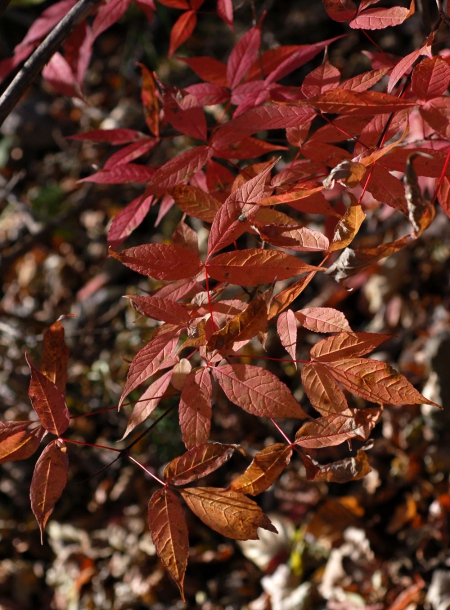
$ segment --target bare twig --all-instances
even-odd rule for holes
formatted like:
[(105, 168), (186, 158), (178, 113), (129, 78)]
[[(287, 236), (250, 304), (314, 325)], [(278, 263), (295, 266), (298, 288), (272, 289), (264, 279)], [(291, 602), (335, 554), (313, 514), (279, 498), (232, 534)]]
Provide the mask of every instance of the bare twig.
[[(73, 29), (82, 22), (102, 0), (80, 0), (60, 22), (44, 40), (29, 58), (6, 90), (0, 98), (0, 127), (18, 102), (22, 96), (44, 66), (51, 58), (61, 45), (69, 36)], [(0, 7), (6, 0), (0, 0)]]

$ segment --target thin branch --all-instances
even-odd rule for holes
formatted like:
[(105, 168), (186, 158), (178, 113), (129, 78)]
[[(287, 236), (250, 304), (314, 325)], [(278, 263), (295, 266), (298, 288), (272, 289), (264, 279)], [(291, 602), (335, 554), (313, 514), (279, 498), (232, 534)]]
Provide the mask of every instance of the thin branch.
[[(61, 45), (69, 36), (74, 28), (80, 24), (102, 0), (80, 0), (50, 33), (29, 58), (6, 90), (0, 98), (0, 127), (6, 118), (47, 62), (48, 62)], [(2, 4), (6, 0), (0, 0)]]

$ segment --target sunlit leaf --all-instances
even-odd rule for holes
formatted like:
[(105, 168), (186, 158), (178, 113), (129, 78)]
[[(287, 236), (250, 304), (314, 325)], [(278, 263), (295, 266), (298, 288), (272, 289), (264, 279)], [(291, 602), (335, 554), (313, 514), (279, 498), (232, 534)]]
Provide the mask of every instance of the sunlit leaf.
[(296, 357), (297, 337), (297, 321), (294, 312), (290, 309), (279, 314), (277, 321), (277, 332), (280, 338), (281, 343), (293, 360), (295, 361)]
[(302, 381), (304, 389), (312, 405), (321, 415), (326, 416), (330, 414), (342, 413), (348, 411), (348, 404), (344, 393), (338, 383), (325, 366), (316, 362), (305, 364), (302, 369)]
[(372, 351), (382, 343), (391, 337), (391, 335), (385, 334), (360, 332), (354, 333), (345, 332), (317, 342), (311, 350), (311, 357), (322, 362), (331, 362), (335, 360), (340, 360), (362, 356)]
[(25, 421), (15, 422), (0, 422), (0, 463), (15, 461), (26, 459), (32, 455), (37, 449), (45, 433), (43, 426), (39, 426), (31, 430), (28, 429), (31, 424), (35, 424), (37, 422)]
[(177, 485), (182, 485), (199, 479), (216, 470), (230, 459), (237, 447), (233, 445), (217, 443), (206, 443), (196, 446), (189, 450), (181, 456), (174, 459), (167, 465), (164, 471), (164, 477), (167, 482)]
[(341, 312), (335, 309), (327, 307), (312, 307), (302, 309), (295, 312), (295, 316), (302, 326), (314, 332), (330, 333), (341, 332), (351, 332), (351, 329), (345, 315)]
[(208, 440), (211, 426), (212, 406), (212, 384), (209, 370), (203, 367), (199, 367), (191, 371), (187, 377), (181, 394), (179, 406), (179, 419), (182, 436), (183, 441), (188, 449), (204, 443)]
[(281, 443), (267, 446), (260, 452), (255, 455), (252, 462), (244, 473), (231, 482), (230, 489), (239, 492), (250, 495), (258, 495), (270, 487), (278, 478), (290, 462), (292, 452), (292, 448), (288, 445)]

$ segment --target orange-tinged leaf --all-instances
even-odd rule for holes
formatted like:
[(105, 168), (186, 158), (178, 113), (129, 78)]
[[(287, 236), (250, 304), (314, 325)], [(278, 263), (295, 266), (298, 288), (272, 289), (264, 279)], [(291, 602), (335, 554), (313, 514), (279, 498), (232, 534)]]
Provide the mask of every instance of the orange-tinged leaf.
[(41, 534), (41, 543), (43, 543), (43, 534), (48, 520), (53, 510), (55, 504), (60, 497), (66, 485), (68, 476), (68, 462), (67, 449), (65, 443), (60, 439), (55, 439), (46, 446), (36, 463), (32, 479), (30, 490), (31, 507), (39, 526)]
[(270, 487), (278, 478), (290, 462), (292, 451), (290, 446), (283, 443), (278, 443), (266, 447), (254, 457), (252, 462), (244, 473), (232, 481), (230, 485), (231, 490), (250, 495), (258, 495)]
[(198, 256), (189, 250), (172, 245), (151, 243), (138, 246), (127, 249), (119, 253), (109, 249), (109, 254), (134, 271), (155, 279), (169, 281), (193, 277), (200, 271), (202, 264)]
[(312, 422), (307, 422), (297, 431), (295, 444), (307, 448), (321, 448), (335, 446), (353, 438), (360, 440), (366, 440), (381, 416), (382, 407), (359, 410), (360, 409), (351, 409), (352, 416), (345, 414), (335, 414), (319, 418)]
[(32, 455), (37, 449), (45, 433), (43, 425), (28, 431), (29, 425), (37, 423), (30, 421), (22, 421), (20, 422), (0, 422), (0, 463), (15, 461), (26, 459)]
[(244, 311), (235, 316), (220, 330), (215, 332), (210, 338), (207, 345), (208, 351), (218, 350), (221, 352), (226, 352), (233, 348), (233, 343), (250, 340), (258, 333), (266, 331), (267, 325), (267, 320), (268, 304), (272, 294), (272, 289), (264, 293), (250, 302)]
[(450, 218), (450, 179), (445, 176), (441, 179), (443, 180), (439, 181), (438, 194), (438, 200), (442, 208), (448, 217)]
[(63, 395), (65, 394), (67, 375), (67, 366), (69, 355), (69, 351), (65, 342), (64, 335), (64, 329), (61, 320), (68, 316), (61, 316), (52, 326), (45, 331), (43, 345), (43, 353), (40, 365), (40, 371), (56, 385)]
[(381, 404), (403, 405), (416, 404), (427, 404), (439, 407), (436, 403), (427, 399), (417, 390), (412, 385), (405, 377), (386, 363), (376, 360), (364, 358), (352, 358), (326, 363), (330, 373), (349, 391), (369, 401)]
[(198, 518), (210, 528), (227, 537), (238, 540), (258, 539), (258, 527), (277, 533), (269, 518), (264, 514), (259, 506), (252, 500), (240, 493), (227, 489), (207, 487), (184, 488), (181, 493), (187, 505)]
[(152, 177), (147, 190), (149, 194), (162, 194), (170, 189), (187, 180), (205, 165), (212, 155), (212, 149), (207, 146), (198, 146), (181, 153), (166, 163), (155, 172)]
[(296, 360), (297, 334), (297, 321), (294, 312), (290, 309), (278, 315), (277, 324), (277, 332), (280, 338), (280, 340), (283, 346), (294, 361)]
[(273, 297), (268, 318), (271, 319), (281, 312), (293, 302), (303, 291), (311, 281), (315, 274), (314, 272), (313, 272), (295, 282), (287, 288), (281, 291)]
[(366, 172), (366, 168), (362, 163), (346, 160), (344, 160), (332, 169), (328, 177), (323, 182), (323, 186), (328, 189), (333, 188), (336, 181), (345, 186), (352, 188), (358, 185)]
[(302, 381), (304, 389), (312, 405), (321, 415), (326, 416), (330, 414), (342, 413), (347, 411), (349, 407), (343, 391), (325, 365), (315, 362), (305, 364), (302, 369)]
[(373, 164), (379, 159), (384, 156), (394, 148), (398, 146), (405, 138), (409, 132), (409, 122), (406, 122), (404, 129), (400, 137), (389, 144), (381, 148), (378, 148), (374, 150), (370, 149), (366, 150), (354, 160), (357, 161), (361, 164), (367, 167)]
[(340, 71), (327, 61), (326, 61), (305, 76), (301, 89), (303, 94), (307, 98), (319, 95), (325, 91), (334, 89), (339, 85), (340, 77)]
[(119, 408), (128, 394), (160, 370), (174, 365), (178, 360), (176, 353), (176, 347), (178, 342), (178, 338), (182, 331), (182, 327), (175, 327), (168, 332), (159, 334), (148, 342), (146, 346), (141, 349), (134, 358), (129, 369), (126, 383), (119, 402)]
[(307, 264), (295, 257), (280, 251), (272, 250), (249, 249), (233, 252), (229, 252), (216, 256), (205, 266), (209, 275), (219, 281), (246, 286), (255, 286), (266, 283), (271, 283), (277, 280), (281, 280), (310, 271), (317, 268)]
[(169, 483), (177, 485), (182, 485), (199, 479), (216, 470), (227, 461), (230, 459), (237, 447), (236, 445), (224, 444), (212, 442), (199, 445), (189, 450), (184, 454), (172, 460), (166, 467), (164, 471), (164, 478)]
[(70, 419), (68, 410), (64, 396), (55, 384), (51, 380), (32, 365), (26, 352), (25, 356), (31, 372), (31, 376), (28, 394), (34, 409), (38, 415), (42, 424), (47, 431), (57, 436), (63, 434), (68, 427)]
[(130, 418), (125, 432), (121, 440), (127, 437), (130, 433), (134, 429), (148, 418), (157, 406), (162, 398), (170, 382), (173, 371), (169, 370), (150, 385), (141, 396), (134, 406), (133, 412)]
[(203, 367), (200, 367), (191, 371), (187, 377), (181, 394), (179, 406), (179, 419), (182, 436), (183, 441), (188, 449), (204, 443), (208, 440), (211, 426), (212, 406), (212, 384), (209, 370)]
[(351, 78), (341, 83), (340, 87), (341, 89), (350, 90), (356, 92), (360, 92), (368, 90), (378, 82), (389, 72), (389, 68), (379, 68), (381, 69), (368, 71)]
[(344, 248), (351, 243), (358, 232), (361, 225), (365, 218), (365, 215), (360, 204), (356, 203), (352, 199), (352, 204), (347, 209), (346, 213), (337, 224), (335, 230), (332, 242), (329, 248), (329, 252)]
[(385, 168), (378, 164), (371, 166), (371, 179), (368, 184), (367, 189), (375, 199), (400, 211), (404, 214), (408, 215), (407, 205), (405, 197), (404, 185), (401, 180), (393, 175)]
[(359, 450), (356, 456), (347, 458), (325, 465), (321, 465), (309, 456), (304, 454), (300, 455), (306, 471), (307, 480), (318, 482), (320, 481), (340, 483), (345, 483), (362, 478), (371, 472), (371, 468), (368, 461), (366, 451)]
[(249, 413), (262, 417), (288, 417), (303, 418), (307, 416), (297, 401), (292, 395), (287, 386), (279, 380), (277, 376), (270, 372), (257, 366), (241, 364), (219, 366), (213, 369), (213, 373), (229, 400)]
[(145, 296), (125, 295), (125, 298), (128, 298), (133, 308), (143, 316), (173, 324), (188, 325), (191, 317), (185, 307), (170, 299), (166, 299), (156, 296)]
[(184, 579), (189, 553), (189, 541), (188, 530), (183, 509), (176, 494), (166, 487), (154, 493), (149, 501), (148, 512), (148, 524), (157, 553), (169, 573), (179, 588), (182, 599), (185, 601), (184, 592)]
[(360, 332), (354, 333), (344, 332), (318, 342), (311, 350), (311, 358), (323, 362), (330, 362), (347, 358), (352, 358), (362, 356), (372, 351), (382, 343), (391, 337), (391, 335), (385, 334)]
[(259, 203), (260, 206), (270, 206), (284, 204), (286, 203), (289, 204), (311, 196), (312, 195), (323, 190), (323, 185), (313, 186), (309, 187), (305, 184), (305, 188), (298, 188), (298, 186), (287, 192), (281, 194), (268, 196), (261, 200)]
[(262, 225), (255, 223), (251, 227), (257, 229), (262, 239), (274, 246), (298, 251), (326, 251), (329, 247), (329, 241), (327, 237), (318, 231), (294, 224), (290, 226), (274, 224)]
[(370, 91), (358, 92), (340, 89), (334, 89), (309, 100), (297, 102), (300, 104), (313, 106), (323, 112), (342, 115), (349, 114), (360, 116), (370, 116), (376, 114), (384, 114), (405, 109), (412, 109), (416, 103), (404, 100), (388, 94), (375, 91)]
[(145, 113), (145, 117), (147, 125), (151, 133), (153, 133), (157, 138), (159, 135), (159, 104), (155, 79), (151, 72), (142, 64), (138, 63), (139, 66), (142, 72), (142, 79), (141, 98)]
[(197, 15), (195, 10), (188, 10), (180, 16), (172, 28), (170, 38), (170, 45), (168, 57), (171, 57), (177, 48), (187, 40), (191, 35), (197, 22)]
[(295, 312), (295, 316), (302, 326), (314, 332), (332, 333), (341, 332), (352, 332), (348, 322), (344, 314), (336, 309), (325, 307), (313, 307), (301, 309)]
[(182, 211), (191, 216), (206, 222), (212, 223), (222, 204), (210, 194), (196, 187), (180, 184), (171, 189), (170, 193), (178, 206)]
[(408, 209), (408, 216), (414, 230), (415, 238), (419, 237), (422, 233), (431, 223), (435, 215), (435, 208), (422, 194), (414, 167), (413, 160), (419, 156), (424, 156), (424, 153), (413, 153), (407, 158), (406, 171), (403, 179), (405, 187), (405, 193)]

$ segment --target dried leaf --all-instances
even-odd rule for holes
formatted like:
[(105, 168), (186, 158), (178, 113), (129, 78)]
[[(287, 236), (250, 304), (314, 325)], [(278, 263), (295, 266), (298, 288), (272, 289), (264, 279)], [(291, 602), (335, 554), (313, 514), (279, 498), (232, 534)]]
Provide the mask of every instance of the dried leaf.
[(330, 464), (321, 465), (309, 456), (302, 454), (301, 458), (306, 470), (307, 480), (317, 482), (321, 481), (339, 483), (343, 484), (355, 480), (362, 478), (372, 471), (367, 458), (367, 454), (363, 450), (359, 450), (356, 456), (343, 459)]
[(188, 506), (197, 517), (210, 528), (227, 537), (238, 540), (259, 539), (257, 530), (259, 527), (277, 533), (269, 519), (255, 502), (244, 495), (235, 491), (219, 488), (203, 487), (189, 488), (181, 490), (182, 495)]
[(36, 424), (36, 422), (28, 421), (16, 422), (0, 422), (0, 463), (5, 463), (11, 461), (16, 461), (26, 459), (32, 455), (37, 449), (45, 433), (43, 426), (39, 426), (31, 430), (28, 429), (31, 424)]
[(278, 443), (266, 447), (256, 455), (247, 469), (243, 474), (232, 481), (230, 485), (231, 490), (250, 495), (258, 495), (270, 487), (278, 478), (290, 462), (293, 448), (282, 443)]
[(352, 201), (345, 214), (341, 220), (337, 223), (332, 242), (329, 248), (329, 252), (344, 248), (351, 243), (358, 232), (361, 225), (365, 218), (365, 215), (360, 204), (357, 203), (352, 196)]
[(148, 524), (157, 553), (169, 573), (179, 588), (182, 599), (185, 601), (184, 592), (184, 578), (187, 565), (189, 550), (189, 543), (188, 530), (183, 509), (177, 496), (169, 488), (164, 488), (154, 493), (149, 501), (148, 512)]
[(414, 230), (416, 238), (420, 236), (425, 229), (430, 225), (435, 215), (435, 209), (431, 202), (425, 199), (421, 191), (413, 164), (414, 159), (418, 156), (425, 156), (424, 153), (413, 153), (407, 158), (406, 171), (404, 177), (405, 192), (408, 209), (409, 218)]

